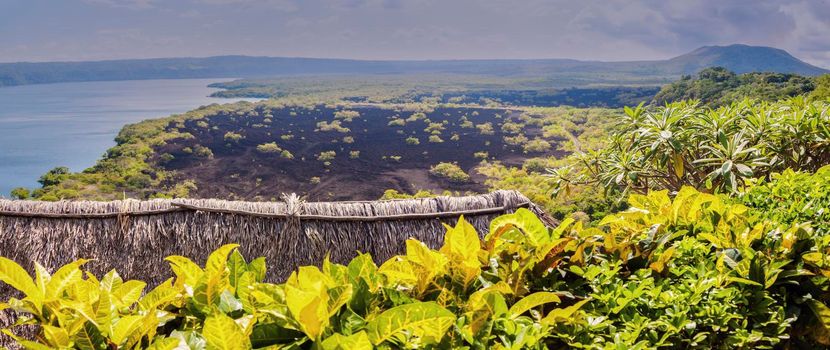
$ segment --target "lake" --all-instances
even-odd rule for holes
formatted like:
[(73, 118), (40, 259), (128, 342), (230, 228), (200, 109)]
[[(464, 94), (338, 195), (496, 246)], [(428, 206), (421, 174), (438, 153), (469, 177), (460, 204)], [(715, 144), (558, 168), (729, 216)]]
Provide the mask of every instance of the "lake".
[(147, 119), (162, 117), (191, 110), (203, 105), (215, 103), (229, 103), (241, 100), (208, 97), (215, 89), (206, 87), (211, 83), (230, 79), (182, 79), (178, 80), (154, 80), (66, 83), (4, 87), (0, 88), (0, 197), (8, 197), (11, 190), (16, 187), (40, 187), (36, 180), (44, 173), (57, 166), (66, 166), (75, 172), (91, 167), (104, 153), (107, 149), (115, 145), (114, 138), (124, 125)]

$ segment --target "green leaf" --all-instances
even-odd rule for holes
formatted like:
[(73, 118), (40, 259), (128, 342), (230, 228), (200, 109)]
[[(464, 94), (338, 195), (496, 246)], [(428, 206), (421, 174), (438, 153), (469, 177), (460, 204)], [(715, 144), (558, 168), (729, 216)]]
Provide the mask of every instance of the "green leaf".
[(78, 332), (73, 335), (73, 341), (76, 348), (83, 350), (98, 350), (107, 348), (106, 340), (100, 333), (95, 325), (90, 322), (85, 322), (82, 328)]
[(559, 297), (556, 293), (548, 292), (536, 292), (523, 298), (510, 307), (508, 314), (514, 319), (522, 314), (535, 307), (549, 303), (557, 303), (561, 301)]
[(176, 274), (177, 280), (192, 287), (196, 285), (199, 279), (204, 273), (201, 267), (188, 258), (181, 256), (170, 256), (164, 259), (169, 262), (171, 268), (174, 272)]
[(246, 336), (235, 322), (230, 317), (220, 314), (208, 317), (205, 321), (202, 333), (207, 343), (207, 349), (228, 350), (246, 350), (251, 348), (251, 344), (250, 339)]
[(70, 342), (69, 335), (66, 330), (62, 328), (49, 325), (41, 325), (44, 337), (50, 346), (57, 347), (68, 347)]
[(47, 298), (52, 299), (60, 297), (65, 289), (69, 286), (82, 280), (83, 273), (79, 268), (89, 260), (81, 259), (63, 266), (54, 273), (47, 285)]
[(266, 271), (265, 257), (260, 257), (255, 259), (248, 264), (248, 271), (253, 272), (257, 282), (261, 282), (265, 279)]
[(238, 288), (238, 284), (242, 274), (248, 271), (248, 265), (244, 258), (237, 248), (230, 255), (228, 259), (227, 266), (229, 273), (229, 277), (230, 285), (235, 293)]
[(577, 312), (583, 305), (590, 301), (590, 299), (585, 299), (565, 308), (557, 309), (552, 310), (548, 315), (543, 318), (541, 322), (543, 324), (551, 325), (558, 322), (566, 321), (570, 321), (573, 314)]
[(144, 316), (138, 315), (131, 315), (129, 316), (125, 316), (118, 320), (114, 326), (113, 331), (110, 337), (112, 341), (116, 344), (120, 345), (137, 329), (141, 326)]
[(12, 260), (0, 256), (0, 281), (1, 281), (20, 291), (33, 300), (39, 301), (43, 299), (43, 294), (29, 275), (22, 267)]
[(178, 349), (180, 344), (180, 340), (176, 338), (156, 338), (156, 340), (146, 349), (151, 350), (174, 350)]
[(254, 327), (250, 336), (251, 343), (254, 348), (262, 348), (273, 345), (290, 343), (306, 337), (304, 333), (294, 330), (285, 328), (277, 324), (272, 323), (264, 324), (257, 323)]
[(363, 331), (347, 336), (337, 333), (334, 334), (323, 341), (321, 345), (323, 350), (369, 350), (373, 349), (372, 343), (369, 340), (367, 334)]
[(117, 301), (120, 306), (125, 307), (131, 306), (134, 303), (140, 298), (141, 294), (146, 286), (146, 282), (131, 280), (124, 283), (111, 293), (112, 295)]
[(449, 328), (455, 321), (455, 315), (434, 302), (418, 302), (394, 307), (384, 312), (369, 322), (367, 328), (369, 339), (373, 344), (378, 345), (390, 339), (404, 335), (414, 336), (420, 338), (423, 344), (437, 343), (446, 333)]
[(157, 308), (161, 309), (169, 303), (175, 300), (179, 295), (178, 290), (169, 285), (169, 281), (168, 281), (158, 286), (149, 292), (143, 297), (138, 302), (140, 309), (149, 311)]

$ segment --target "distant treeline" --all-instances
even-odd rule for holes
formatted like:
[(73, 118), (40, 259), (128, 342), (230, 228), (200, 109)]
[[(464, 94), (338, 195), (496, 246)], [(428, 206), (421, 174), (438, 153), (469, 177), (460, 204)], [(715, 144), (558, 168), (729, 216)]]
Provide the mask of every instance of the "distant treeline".
[(828, 95), (826, 90), (830, 88), (830, 74), (818, 77), (807, 77), (795, 74), (773, 73), (751, 73), (737, 74), (722, 67), (712, 67), (699, 72), (696, 76), (686, 75), (676, 82), (664, 86), (654, 98), (654, 103), (661, 104), (690, 99), (700, 100), (703, 104), (715, 106), (724, 105), (747, 98), (769, 101), (776, 101), (795, 96), (809, 94), (814, 98), (822, 98)]

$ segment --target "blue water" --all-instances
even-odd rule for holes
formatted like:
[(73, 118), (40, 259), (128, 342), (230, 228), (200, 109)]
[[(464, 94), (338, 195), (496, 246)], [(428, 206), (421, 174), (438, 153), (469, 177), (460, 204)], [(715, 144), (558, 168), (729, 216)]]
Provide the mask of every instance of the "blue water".
[(212, 103), (228, 103), (236, 100), (207, 97), (216, 89), (208, 88), (207, 84), (225, 80), (219, 79), (185, 79), (181, 80), (157, 80), (68, 83), (6, 87), (0, 88), (0, 197), (7, 196), (14, 187), (39, 187), (37, 180), (43, 173), (57, 166), (67, 166), (73, 171), (80, 171), (93, 165), (107, 149), (115, 144), (114, 138), (119, 130), (126, 124), (183, 112)]

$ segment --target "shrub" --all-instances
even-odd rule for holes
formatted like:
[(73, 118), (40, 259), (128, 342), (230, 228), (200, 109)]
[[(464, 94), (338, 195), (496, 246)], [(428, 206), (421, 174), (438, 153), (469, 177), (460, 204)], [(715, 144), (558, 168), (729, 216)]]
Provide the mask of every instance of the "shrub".
[(528, 142), (528, 138), (526, 136), (519, 134), (521, 135), (509, 136), (505, 136), (504, 135), (503, 140), (506, 144), (516, 146), (521, 146)]
[(457, 164), (443, 162), (431, 167), (429, 172), (433, 175), (450, 180), (451, 182), (460, 183), (470, 182), (470, 176), (461, 169)]
[(286, 150), (282, 150), (280, 154), (281, 157), (285, 159), (294, 159), (294, 156), (290, 151)]
[(195, 145), (193, 148), (193, 152), (197, 157), (204, 158), (212, 159), (214, 155), (210, 148), (199, 145)]
[(426, 120), (427, 118), (425, 114), (421, 112), (416, 112), (406, 119), (406, 122), (414, 122), (420, 120)]
[(485, 151), (474, 152), (474, 157), (478, 159), (486, 159), (489, 157), (489, 153)]
[(352, 159), (356, 159), (359, 158), (360, 154), (360, 151), (350, 151), (349, 157)]
[(509, 122), (505, 122), (501, 127), (502, 132), (509, 134), (520, 134), (524, 127), (524, 125), (516, 123)]
[(342, 110), (340, 111), (336, 111), (334, 115), (335, 119), (341, 119), (347, 122), (351, 122), (353, 119), (358, 118), (360, 117), (360, 113), (358, 111), (346, 110)]
[(314, 176), (316, 177), (312, 177), (309, 182), (312, 184), (319, 184), (321, 181), (321, 179), (322, 178)]
[(443, 143), (444, 141), (440, 136), (436, 135), (430, 135), (428, 139), (429, 142), (432, 143)]
[(277, 142), (271, 142), (269, 143), (259, 144), (256, 148), (258, 152), (265, 153), (278, 153), (282, 151), (282, 149), (275, 143)]
[(388, 122), (388, 126), (404, 126), (406, 125), (406, 121), (404, 119), (396, 118)]
[(444, 124), (440, 123), (430, 123), (424, 130), (424, 132), (433, 134), (438, 135), (440, 135), (443, 130), (445, 130)]
[(549, 151), (552, 147), (548, 141), (538, 138), (536, 138), (524, 144), (524, 152), (532, 152), (536, 153), (545, 152)]
[(493, 135), (494, 131), (492, 123), (488, 122), (485, 123), (476, 125), (476, 127), (482, 135)]
[(416, 137), (407, 137), (405, 142), (409, 145), (418, 145), (420, 144), (420, 140)]
[(294, 139), (295, 136), (292, 134), (284, 134), (280, 136), (280, 139), (285, 140), (283, 141), (288, 141)]
[(342, 133), (346, 133), (350, 132), (350, 129), (342, 126), (340, 120), (335, 120), (330, 123), (323, 121), (317, 123), (317, 130), (325, 132), (334, 131)]
[(238, 133), (232, 132), (226, 132), (224, 136), (224, 140), (227, 141), (234, 142), (238, 142), (244, 138), (244, 136)]
[(830, 149), (826, 142), (830, 134), (830, 129), (823, 126), (830, 125), (830, 102), (808, 102), (802, 96), (774, 103), (747, 100), (717, 109), (699, 106), (693, 102), (679, 102), (656, 108), (625, 108), (626, 117), (621, 119), (619, 128), (610, 134), (611, 144), (599, 151), (577, 154), (575, 163), (584, 165), (579, 172), (571, 172), (569, 178), (553, 173), (559, 188), (572, 183), (587, 183), (598, 184), (611, 191), (644, 193), (650, 189), (668, 189), (675, 192), (685, 185), (717, 192), (736, 192), (749, 179), (767, 176), (771, 173), (790, 168), (799, 170), (812, 171), (830, 163)]
[(324, 161), (324, 162), (333, 160), (336, 156), (336, 152), (334, 151), (325, 151), (318, 154), (317, 159), (319, 161)]
[(11, 190), (10, 194), (12, 198), (23, 200), (28, 199), (30, 198), (31, 194), (30, 190), (26, 188), (20, 187), (18, 187)]
[(351, 136), (346, 136), (342, 138), (342, 141), (347, 144), (350, 144), (354, 142), (354, 138)]

